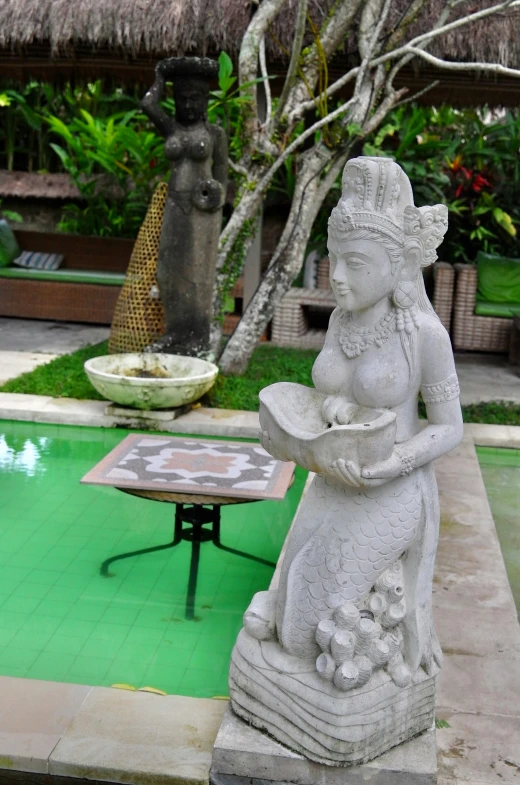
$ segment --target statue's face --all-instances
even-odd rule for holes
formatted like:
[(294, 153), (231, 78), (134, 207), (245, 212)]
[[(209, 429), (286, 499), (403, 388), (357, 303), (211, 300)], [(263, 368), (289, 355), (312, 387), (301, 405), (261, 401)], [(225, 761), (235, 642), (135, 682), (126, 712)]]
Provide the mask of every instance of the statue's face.
[(330, 266), (330, 281), (338, 306), (348, 311), (354, 312), (361, 311), (374, 305), (391, 294), (395, 285), (395, 280), (389, 255), (384, 246), (380, 242), (369, 240), (339, 240), (331, 233), (328, 243)]
[(207, 97), (203, 91), (192, 86), (188, 83), (184, 84), (175, 85), (175, 90), (174, 95), (175, 101), (176, 119), (182, 124), (187, 125), (195, 123), (203, 119), (205, 115), (207, 104)]

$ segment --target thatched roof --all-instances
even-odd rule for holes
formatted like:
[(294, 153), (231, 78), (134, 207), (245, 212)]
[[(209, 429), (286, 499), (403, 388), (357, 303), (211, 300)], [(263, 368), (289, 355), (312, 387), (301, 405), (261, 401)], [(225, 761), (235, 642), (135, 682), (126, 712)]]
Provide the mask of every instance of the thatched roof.
[[(117, 84), (149, 84), (153, 77), (154, 62), (167, 55), (216, 55), (223, 49), (236, 59), (244, 31), (259, 0), (0, 0), (0, 76), (22, 80), (37, 78), (57, 82), (77, 79), (108, 78)], [(440, 38), (429, 50), (434, 54), (451, 60), (495, 62), (520, 69), (520, 8), (501, 13)], [(427, 100), (448, 100), (454, 103), (518, 103), (519, 79), (443, 72), (415, 60), (413, 83), (428, 83), (440, 76), (442, 85)], [(288, 4), (274, 26), (267, 40), (270, 73), (283, 73), (286, 53), (291, 48), (297, 0), (288, 0)], [(416, 34), (432, 28), (447, 0), (426, 0), (425, 5), (410, 32)], [(357, 61), (355, 37), (351, 35), (331, 65), (329, 75), (332, 80)], [(333, 7), (335, 0), (309, 0), (310, 14), (318, 25)], [(496, 4), (497, 0), (468, 0), (457, 7), (455, 15), (462, 15)], [(394, 0), (387, 26), (387, 33), (410, 5), (410, 0)], [(407, 85), (411, 82), (409, 73), (404, 75)], [(276, 93), (278, 83), (277, 79), (272, 87)]]
[[(77, 45), (88, 45), (94, 49), (106, 47), (118, 49), (132, 56), (143, 54), (157, 56), (165, 54), (210, 54), (223, 49), (236, 56), (244, 30), (258, 3), (251, 0), (0, 0), (0, 47), (18, 50), (31, 44), (48, 43), (53, 55), (63, 54)], [(445, 55), (452, 59), (494, 61), (507, 65), (520, 65), (520, 15), (518, 11), (509, 11), (449, 34), (431, 50), (435, 53)], [(282, 43), (290, 48), (294, 24), (294, 11), (297, 0), (289, 0), (288, 7), (278, 19), (273, 31)], [(446, 0), (427, 0), (413, 29), (417, 32), (430, 30)], [(335, 0), (310, 0), (311, 15), (318, 21), (325, 19)], [(496, 0), (467, 1), (457, 11), (458, 15), (496, 4)], [(389, 25), (394, 24), (409, 5), (409, 0), (395, 0)], [(268, 42), (271, 56), (283, 56), (273, 36)]]

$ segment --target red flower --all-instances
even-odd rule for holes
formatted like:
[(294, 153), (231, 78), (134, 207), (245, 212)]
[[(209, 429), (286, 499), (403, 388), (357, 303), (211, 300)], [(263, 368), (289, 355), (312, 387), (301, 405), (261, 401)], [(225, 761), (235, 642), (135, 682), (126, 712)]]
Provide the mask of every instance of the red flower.
[(156, 164), (156, 159), (154, 158), (150, 160), (149, 168), (155, 168)]
[(482, 186), (488, 186), (490, 185), (489, 181), (482, 176), (483, 175), (478, 174), (475, 178), (472, 184), (472, 190), (478, 193), (482, 190)]

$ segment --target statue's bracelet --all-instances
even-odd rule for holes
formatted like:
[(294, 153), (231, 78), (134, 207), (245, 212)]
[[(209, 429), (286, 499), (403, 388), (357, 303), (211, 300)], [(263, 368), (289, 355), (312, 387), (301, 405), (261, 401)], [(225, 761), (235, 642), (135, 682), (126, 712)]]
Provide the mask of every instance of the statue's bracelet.
[(406, 456), (400, 453), (396, 448), (394, 451), (400, 460), (401, 462), (401, 470), (400, 475), (405, 476), (409, 475), (414, 471), (415, 467), (415, 462), (413, 458), (409, 456)]

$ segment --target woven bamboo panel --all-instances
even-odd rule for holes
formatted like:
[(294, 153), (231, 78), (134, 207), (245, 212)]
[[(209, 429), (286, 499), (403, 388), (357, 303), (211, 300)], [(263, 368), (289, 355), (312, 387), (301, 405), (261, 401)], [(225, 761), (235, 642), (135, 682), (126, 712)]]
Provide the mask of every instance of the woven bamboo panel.
[(43, 281), (2, 278), (0, 282), (0, 315), (35, 319), (80, 322), (107, 325), (111, 323), (118, 296), (121, 291), (121, 287), (109, 285)]
[(438, 262), (433, 265), (434, 283), (434, 291), (432, 304), (441, 322), (447, 331), (450, 333), (453, 307), (455, 276), (455, 270), (453, 266), (445, 262)]
[(507, 353), (509, 347), (512, 319), (484, 316), (476, 316), (474, 312), (475, 308), (477, 288), (477, 269), (474, 265), (457, 264), (456, 269), (457, 277), (453, 316), (453, 344), (455, 349), (461, 349), (478, 351)]
[(139, 352), (163, 335), (165, 330), (163, 304), (157, 295), (158, 289), (156, 274), (157, 262), (163, 215), (167, 192), (167, 183), (160, 183), (155, 190), (147, 213), (138, 235), (128, 267), (126, 279), (116, 306), (109, 342), (109, 353)]

